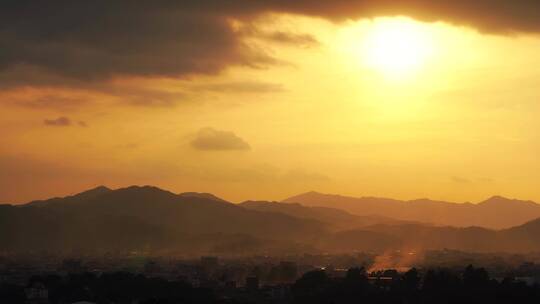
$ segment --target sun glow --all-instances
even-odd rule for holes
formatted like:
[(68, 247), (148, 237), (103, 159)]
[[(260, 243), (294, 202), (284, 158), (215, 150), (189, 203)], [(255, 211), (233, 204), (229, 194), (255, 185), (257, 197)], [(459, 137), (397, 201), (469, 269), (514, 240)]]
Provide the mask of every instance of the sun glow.
[(405, 18), (393, 18), (391, 19), (379, 19), (373, 22), (365, 37), (363, 44), (361, 55), (363, 63), (368, 67), (389, 76), (402, 76), (418, 70), (425, 64), (432, 55), (434, 46), (428, 29), (421, 23)]

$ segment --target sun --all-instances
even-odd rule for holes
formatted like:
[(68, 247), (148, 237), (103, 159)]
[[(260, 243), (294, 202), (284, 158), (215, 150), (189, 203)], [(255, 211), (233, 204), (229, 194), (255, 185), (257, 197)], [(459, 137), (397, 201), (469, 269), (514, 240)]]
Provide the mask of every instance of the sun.
[(375, 20), (371, 25), (365, 36), (363, 43), (361, 58), (364, 64), (368, 67), (389, 76), (403, 76), (416, 71), (424, 65), (431, 56), (433, 52), (433, 43), (428, 29), (422, 23), (406, 18), (389, 18)]

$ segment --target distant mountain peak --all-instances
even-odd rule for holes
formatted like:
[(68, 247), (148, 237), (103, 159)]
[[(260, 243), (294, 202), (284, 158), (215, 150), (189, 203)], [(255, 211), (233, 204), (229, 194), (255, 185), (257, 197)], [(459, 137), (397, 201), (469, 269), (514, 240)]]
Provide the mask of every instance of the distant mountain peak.
[(91, 189), (72, 195), (67, 196), (63, 197), (57, 197), (45, 200), (38, 200), (27, 203), (26, 206), (46, 206), (60, 202), (65, 202), (65, 200), (76, 201), (82, 201), (94, 198), (113, 191), (109, 188), (105, 186), (101, 185)]
[(294, 199), (297, 198), (306, 198), (319, 197), (323, 197), (332, 196), (332, 195), (319, 192), (315, 191), (309, 191), (296, 195), (292, 196), (281, 201), (282, 202), (288, 202), (286, 203), (294, 202)]
[(150, 196), (155, 195), (172, 197), (177, 195), (171, 191), (165, 190), (155, 186), (147, 185), (133, 185), (127, 187), (113, 190), (112, 193), (118, 195), (141, 195)]
[(96, 187), (82, 192), (77, 195), (84, 194), (91, 194), (89, 193), (98, 194), (105, 193), (113, 190), (103, 185), (100, 185)]
[(184, 192), (179, 194), (179, 196), (183, 197), (187, 197), (202, 198), (216, 201), (223, 202), (227, 202), (227, 201), (210, 193), (200, 192)]
[(532, 201), (528, 201), (513, 199), (507, 198), (499, 195), (495, 195), (480, 203), (480, 205), (484, 205), (487, 204), (492, 205), (499, 204), (497, 205), (506, 204), (514, 204), (518, 203), (527, 204), (536, 204), (536, 203)]
[(507, 200), (511, 200), (507, 198), (500, 195), (495, 195), (486, 200), (487, 201), (496, 201)]
[(313, 191), (309, 191), (302, 193), (299, 194), (292, 197), (300, 197), (309, 196), (313, 196), (318, 195), (316, 196), (322, 195), (326, 195), (326, 194), (319, 192), (315, 191), (311, 190)]
[(73, 198), (81, 199), (85, 200), (87, 199), (91, 199), (110, 192), (114, 190), (102, 185), (96, 187), (79, 193), (71, 196)]
[(154, 189), (165, 191), (157, 187), (149, 185), (133, 185), (123, 188), (118, 189), (121, 190), (123, 189), (128, 190), (139, 190), (143, 189), (152, 190), (156, 190)]
[(310, 208), (307, 206), (303, 206), (302, 204), (294, 202), (291, 203), (287, 202), (270, 201), (256, 200), (248, 200), (238, 204), (238, 205), (243, 206), (263, 206), (284, 207), (295, 207)]
[(113, 191), (113, 190), (105, 186), (101, 185), (94, 188), (78, 193), (68, 197), (76, 198), (81, 199), (87, 199), (96, 197), (109, 192)]

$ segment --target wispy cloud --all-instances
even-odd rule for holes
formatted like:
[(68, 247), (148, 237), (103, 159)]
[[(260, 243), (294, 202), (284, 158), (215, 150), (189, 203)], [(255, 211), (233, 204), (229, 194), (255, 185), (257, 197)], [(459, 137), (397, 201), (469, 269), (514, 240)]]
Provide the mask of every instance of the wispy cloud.
[(67, 117), (62, 116), (55, 119), (46, 119), (43, 121), (46, 126), (64, 127), (73, 125), (72, 124), (72, 121)]
[(211, 128), (204, 128), (199, 130), (195, 138), (191, 142), (191, 146), (197, 150), (210, 151), (240, 150), (250, 150), (251, 148), (249, 144), (244, 140), (238, 136), (234, 133), (229, 131), (224, 131), (218, 130)]
[(234, 82), (216, 83), (193, 86), (191, 90), (198, 91), (225, 92), (230, 93), (272, 93), (281, 92), (285, 91), (284, 86), (278, 83), (272, 83), (251, 81), (247, 81), (241, 82)]
[(47, 126), (56, 127), (68, 127), (73, 125), (77, 125), (81, 127), (87, 127), (88, 125), (85, 121), (81, 121), (73, 122), (70, 118), (63, 116), (53, 119), (44, 119), (43, 123)]

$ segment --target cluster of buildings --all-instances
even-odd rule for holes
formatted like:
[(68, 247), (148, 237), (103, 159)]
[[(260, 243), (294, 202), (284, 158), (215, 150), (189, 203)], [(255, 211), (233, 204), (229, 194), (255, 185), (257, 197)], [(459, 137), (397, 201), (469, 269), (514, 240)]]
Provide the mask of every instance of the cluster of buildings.
[[(92, 273), (97, 276), (103, 273), (124, 271), (143, 275), (148, 278), (159, 278), (171, 281), (182, 281), (190, 284), (191, 286), (210, 289), (221, 298), (242, 299), (246, 301), (269, 302), (281, 302), (291, 298), (290, 286), (305, 273), (314, 270), (324, 270), (331, 277), (344, 277), (348, 269), (355, 267), (368, 269), (376, 263), (377, 258), (374, 254), (360, 253), (344, 255), (313, 255), (309, 254), (277, 257), (267, 256), (237, 257), (223, 257), (209, 256), (181, 258), (158, 256), (150, 256), (137, 253), (123, 254), (111, 254), (98, 257), (92, 256), (79, 256), (61, 257), (47, 254), (22, 256), (0, 256), (0, 284), (11, 284), (25, 287), (25, 294), (30, 303), (47, 303), (48, 291), (44, 285), (30, 280), (33, 276), (58, 275), (63, 277), (73, 273)], [(540, 283), (540, 263), (518, 261), (518, 257), (504, 257), (507, 269), (512, 269), (515, 278), (530, 284)], [(484, 258), (484, 262), (499, 262), (496, 257), (474, 256), (452, 251), (430, 252), (426, 261), (435, 260), (446, 266), (459, 262), (460, 268), (476, 259)], [(391, 279), (397, 272), (388, 270), (384, 272), (373, 271), (368, 279), (380, 282)], [(500, 275), (496, 267), (488, 270), (495, 279)]]
[(183, 258), (156, 256), (150, 257), (140, 254), (92, 256), (75, 256), (65, 257), (43, 254), (42, 255), (14, 256), (0, 256), (0, 283), (23, 286), (28, 303), (47, 303), (48, 293), (46, 286), (31, 279), (36, 276), (57, 275), (64, 277), (76, 273), (92, 273), (98, 276), (102, 273), (125, 271), (144, 275), (149, 278), (159, 278), (172, 281), (184, 281), (195, 287), (211, 289), (217, 296), (224, 299), (231, 298), (249, 301), (266, 302), (281, 302), (291, 297), (290, 286), (305, 272), (318, 269), (325, 269), (330, 275), (343, 276), (349, 267), (366, 267), (370, 262), (371, 256), (363, 254), (343, 255), (309, 255), (276, 257), (264, 256), (222, 258), (214, 256)]
[(293, 282), (304, 273), (316, 269), (323, 269), (337, 274), (344, 269), (355, 267), (368, 267), (373, 260), (373, 256), (367, 254), (333, 255), (309, 255), (311, 254), (278, 257), (268, 256), (234, 257), (218, 257), (214, 256), (188, 257), (150, 256), (138, 253), (122, 254), (110, 254), (97, 257), (80, 255), (62, 256), (43, 254), (23, 255), (0, 255), (0, 283), (5, 282), (17, 285), (26, 284), (31, 276), (53, 274), (62, 276), (72, 273), (79, 273), (88, 272), (96, 274), (123, 271), (143, 274), (148, 277), (157, 277), (172, 280), (182, 279), (194, 286), (234, 285), (238, 287), (248, 285), (247, 281), (254, 282), (256, 277), (260, 286), (269, 285), (289, 284)]

